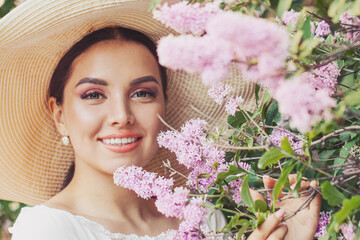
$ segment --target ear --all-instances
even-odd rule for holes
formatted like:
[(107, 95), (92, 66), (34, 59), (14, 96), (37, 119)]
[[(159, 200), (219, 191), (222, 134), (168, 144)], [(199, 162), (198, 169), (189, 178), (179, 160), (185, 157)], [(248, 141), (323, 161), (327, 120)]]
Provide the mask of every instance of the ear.
[(68, 134), (65, 126), (63, 113), (63, 109), (62, 105), (58, 104), (58, 103), (55, 97), (50, 97), (48, 101), (48, 106), (54, 121), (57, 129), (59, 133), (63, 136), (67, 136)]

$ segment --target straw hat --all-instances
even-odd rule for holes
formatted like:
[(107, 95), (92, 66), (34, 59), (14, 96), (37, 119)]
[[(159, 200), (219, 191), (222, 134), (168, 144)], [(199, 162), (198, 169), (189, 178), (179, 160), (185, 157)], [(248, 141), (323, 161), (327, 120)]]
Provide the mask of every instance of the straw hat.
[[(64, 146), (54, 124), (47, 105), (47, 89), (53, 72), (58, 62), (71, 46), (92, 31), (109, 26), (121, 26), (142, 32), (155, 42), (172, 31), (152, 18), (152, 14), (147, 11), (151, 0), (28, 0), (0, 20), (0, 199), (18, 201), (30, 204), (38, 204), (50, 198), (60, 190), (69, 167), (73, 161), (73, 151), (71, 146)], [(201, 117), (213, 125), (217, 120), (226, 121), (225, 115), (223, 108), (211, 100), (207, 95), (207, 88), (202, 85), (200, 79), (197, 75), (191, 75), (178, 71), (168, 71), (168, 94), (169, 98), (166, 121), (175, 128), (179, 128), (186, 120), (195, 117)], [(245, 100), (245, 109), (255, 110), (254, 95), (254, 85), (241, 80), (239, 73), (234, 70), (231, 77), (232, 85)], [(160, 150), (156, 157), (150, 163), (148, 167), (163, 172), (162, 161), (174, 157), (165, 150)], [(171, 163), (177, 168), (176, 163)]]

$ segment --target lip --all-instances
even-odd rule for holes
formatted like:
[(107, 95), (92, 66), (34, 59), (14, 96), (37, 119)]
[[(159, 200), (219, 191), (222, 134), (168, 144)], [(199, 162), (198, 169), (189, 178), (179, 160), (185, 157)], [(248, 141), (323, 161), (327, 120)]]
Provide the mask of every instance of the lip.
[[(132, 132), (122, 132), (124, 133), (119, 133), (115, 134), (107, 135), (103, 137), (99, 138), (99, 140), (98, 141), (107, 149), (113, 152), (120, 153), (124, 153), (129, 152), (133, 150), (141, 143), (142, 139), (142, 135)], [(108, 144), (100, 140), (106, 139), (110, 139), (113, 138), (140, 138), (135, 142), (124, 145), (116, 145)]]

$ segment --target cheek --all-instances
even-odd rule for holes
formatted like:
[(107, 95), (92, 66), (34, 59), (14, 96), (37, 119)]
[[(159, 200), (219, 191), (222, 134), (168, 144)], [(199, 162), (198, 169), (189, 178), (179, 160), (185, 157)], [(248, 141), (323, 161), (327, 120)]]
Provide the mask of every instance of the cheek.
[(72, 104), (65, 105), (65, 123), (71, 137), (77, 139), (82, 136), (88, 135), (94, 133), (101, 127), (102, 120), (102, 109), (92, 106), (87, 106), (80, 102), (75, 100), (76, 101), (72, 101)]
[(143, 126), (146, 130), (148, 135), (151, 135), (156, 138), (158, 134), (162, 128), (163, 124), (159, 118), (158, 115), (160, 115), (164, 120), (165, 116), (165, 108), (163, 104), (155, 104), (151, 106), (146, 106), (142, 109), (138, 109), (136, 115), (136, 121)]

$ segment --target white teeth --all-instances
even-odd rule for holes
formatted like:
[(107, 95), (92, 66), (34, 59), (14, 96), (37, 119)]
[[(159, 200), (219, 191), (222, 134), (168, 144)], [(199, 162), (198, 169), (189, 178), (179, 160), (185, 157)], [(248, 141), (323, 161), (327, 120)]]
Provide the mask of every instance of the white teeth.
[(127, 144), (132, 143), (138, 140), (138, 138), (113, 138), (109, 139), (102, 139), (103, 142), (107, 144), (118, 145), (123, 145)]

